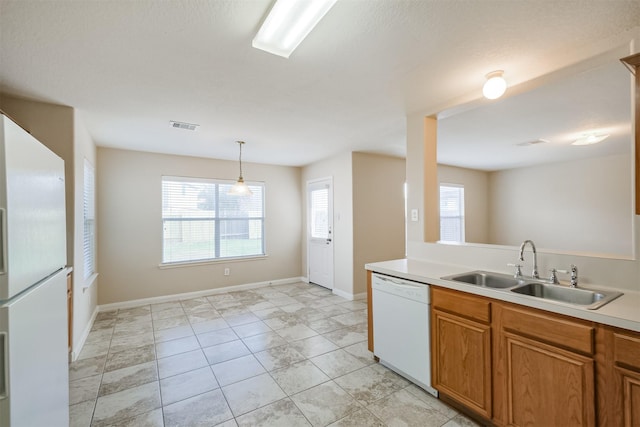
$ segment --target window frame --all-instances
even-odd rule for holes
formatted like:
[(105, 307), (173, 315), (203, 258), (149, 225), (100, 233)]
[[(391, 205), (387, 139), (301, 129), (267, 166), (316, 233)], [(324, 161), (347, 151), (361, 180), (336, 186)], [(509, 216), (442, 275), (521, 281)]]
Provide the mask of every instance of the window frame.
[[(249, 187), (260, 187), (262, 192), (262, 216), (256, 217), (222, 217), (218, 216), (219, 208), (220, 185), (233, 185), (236, 181), (221, 179), (196, 177), (167, 175), (161, 175), (161, 241), (160, 268), (169, 268), (193, 265), (216, 263), (234, 261), (253, 260), (267, 257), (266, 250), (266, 183), (259, 181), (245, 181)], [(165, 261), (165, 220), (180, 222), (180, 221), (209, 220), (214, 222), (214, 237), (213, 241), (214, 249), (214, 254), (219, 255), (221, 251), (221, 235), (220, 231), (222, 223), (240, 220), (260, 221), (261, 239), (261, 253), (256, 254), (233, 256), (215, 256), (212, 258), (203, 258), (173, 261)], [(165, 181), (192, 183), (214, 184), (216, 201), (215, 204), (215, 214), (212, 216), (181, 219), (175, 218), (165, 218), (164, 213), (164, 197), (165, 195), (163, 185)], [(242, 198), (243, 196), (230, 196)]]

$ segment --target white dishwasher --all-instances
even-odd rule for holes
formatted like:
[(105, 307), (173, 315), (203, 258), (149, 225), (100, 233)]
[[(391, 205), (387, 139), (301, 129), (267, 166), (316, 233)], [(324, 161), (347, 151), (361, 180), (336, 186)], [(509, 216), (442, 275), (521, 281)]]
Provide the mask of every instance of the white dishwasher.
[(372, 299), (374, 354), (379, 358), (381, 363), (410, 380), (431, 394), (437, 397), (437, 391), (431, 387), (429, 285), (384, 275), (372, 273)]

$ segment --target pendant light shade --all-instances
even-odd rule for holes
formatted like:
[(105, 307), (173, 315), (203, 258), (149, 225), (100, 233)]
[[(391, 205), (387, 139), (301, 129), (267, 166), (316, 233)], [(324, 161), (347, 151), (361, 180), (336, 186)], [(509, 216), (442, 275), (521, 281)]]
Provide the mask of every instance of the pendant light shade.
[(246, 196), (251, 196), (252, 192), (244, 181), (242, 174), (242, 147), (245, 142), (243, 141), (236, 141), (239, 145), (239, 177), (237, 181), (231, 188), (228, 193), (229, 195)]

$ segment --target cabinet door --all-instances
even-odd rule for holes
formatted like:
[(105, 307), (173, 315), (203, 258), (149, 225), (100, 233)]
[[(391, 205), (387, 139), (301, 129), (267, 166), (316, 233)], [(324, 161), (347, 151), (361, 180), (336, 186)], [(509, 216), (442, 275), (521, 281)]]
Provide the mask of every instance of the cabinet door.
[(505, 351), (506, 372), (507, 424), (514, 426), (594, 426), (595, 422), (594, 361), (587, 357), (511, 333), (503, 333), (502, 338)]
[(455, 315), (437, 310), (432, 310), (433, 329), (432, 354), (433, 379), (435, 388), (485, 417), (491, 418), (491, 330), (490, 326), (459, 317)]
[(598, 363), (597, 367), (598, 403), (598, 417), (599, 425), (617, 427), (635, 427), (640, 426), (640, 333), (601, 325), (598, 329)]

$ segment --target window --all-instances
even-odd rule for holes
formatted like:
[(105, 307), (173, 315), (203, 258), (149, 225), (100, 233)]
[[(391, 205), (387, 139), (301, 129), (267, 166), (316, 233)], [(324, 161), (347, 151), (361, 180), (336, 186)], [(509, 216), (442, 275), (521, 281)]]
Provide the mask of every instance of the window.
[(450, 184), (442, 184), (440, 187), (440, 240), (447, 242), (465, 242), (464, 202), (464, 187), (460, 185)]
[(95, 171), (92, 165), (85, 159), (84, 162), (84, 177), (83, 200), (83, 219), (84, 223), (83, 230), (83, 244), (84, 266), (83, 276), (85, 280), (89, 279), (95, 272)]
[(329, 238), (329, 220), (328, 216), (329, 210), (329, 188), (325, 186), (321, 188), (311, 190), (310, 195), (310, 211), (311, 233), (312, 238), (326, 239)]
[(176, 263), (264, 255), (264, 183), (247, 183), (254, 195), (247, 197), (236, 196), (226, 194), (235, 182), (205, 179), (174, 177), (162, 177), (163, 263)]

